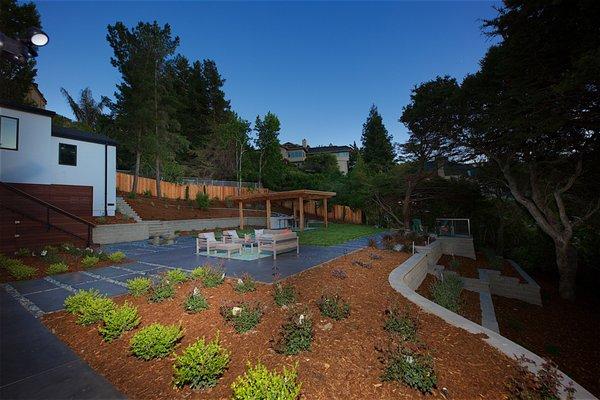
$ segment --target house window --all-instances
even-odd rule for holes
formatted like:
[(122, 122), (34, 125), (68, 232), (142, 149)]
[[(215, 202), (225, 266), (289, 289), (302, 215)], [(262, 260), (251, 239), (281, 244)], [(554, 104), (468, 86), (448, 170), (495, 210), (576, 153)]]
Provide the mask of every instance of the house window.
[(0, 148), (5, 149), (14, 150), (18, 150), (18, 136), (19, 120), (16, 118), (1, 116), (0, 119)]
[(63, 165), (76, 166), (77, 164), (77, 146), (63, 143), (59, 143), (59, 164)]
[(300, 158), (304, 157), (304, 151), (298, 150), (300, 151), (292, 151), (288, 152), (288, 157), (291, 158)]

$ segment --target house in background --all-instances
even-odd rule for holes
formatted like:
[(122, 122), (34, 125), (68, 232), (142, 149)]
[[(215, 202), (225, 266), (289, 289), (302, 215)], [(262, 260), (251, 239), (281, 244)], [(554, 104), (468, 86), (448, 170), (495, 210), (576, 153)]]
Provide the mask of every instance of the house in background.
[[(32, 230), (44, 235), (35, 226), (34, 221), (45, 226), (46, 231), (60, 231), (67, 235), (72, 229), (79, 230), (83, 229), (77, 218), (89, 221), (92, 216), (114, 216), (116, 197), (115, 183), (116, 171), (116, 142), (106, 136), (52, 125), (53, 112), (43, 109), (0, 100), (0, 220), (2, 237), (0, 249), (13, 246), (34, 248), (23, 241), (23, 235)], [(26, 222), (32, 224), (29, 231), (24, 230), (22, 225)]]
[(301, 165), (311, 154), (324, 153), (328, 153), (334, 155), (336, 158), (339, 170), (344, 174), (348, 174), (348, 165), (352, 148), (348, 146), (337, 146), (333, 145), (312, 147), (308, 146), (307, 140), (303, 139), (301, 145), (288, 142), (281, 145), (281, 152), (284, 159), (288, 162), (297, 165)]
[(425, 172), (435, 172), (437, 176), (445, 179), (474, 178), (476, 174), (476, 164), (468, 164), (451, 161), (446, 158), (440, 158), (434, 161), (430, 161), (425, 164)]

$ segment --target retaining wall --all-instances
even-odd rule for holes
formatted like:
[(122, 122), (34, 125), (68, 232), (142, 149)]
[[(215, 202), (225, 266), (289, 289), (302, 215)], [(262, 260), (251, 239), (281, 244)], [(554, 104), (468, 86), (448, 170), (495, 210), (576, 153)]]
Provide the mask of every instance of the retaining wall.
[[(415, 290), (422, 282), (432, 261), (436, 263), (442, 255), (437, 241), (423, 248), (420, 252), (415, 254), (391, 272), (388, 279), (391, 286), (398, 292), (425, 311), (433, 314), (441, 318), (448, 323), (474, 334), (484, 334), (488, 337), (483, 340), (511, 358), (524, 356), (536, 363), (528, 366), (532, 372), (538, 372), (544, 360), (534, 353), (515, 343), (495, 332), (471, 321), (440, 306), (415, 292)], [(559, 370), (562, 382), (565, 386), (571, 381), (575, 390), (575, 399), (597, 399), (592, 394)], [(566, 393), (561, 397), (566, 398)]]

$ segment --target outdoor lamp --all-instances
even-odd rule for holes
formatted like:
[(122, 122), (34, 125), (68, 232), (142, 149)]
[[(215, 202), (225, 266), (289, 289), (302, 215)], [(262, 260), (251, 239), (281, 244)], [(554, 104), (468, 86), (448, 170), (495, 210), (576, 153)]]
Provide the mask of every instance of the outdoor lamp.
[(47, 34), (40, 29), (35, 27), (31, 27), (30, 29), (29, 27), (28, 33), (29, 41), (34, 45), (40, 47), (44, 46), (49, 42), (49, 38)]
[(14, 62), (21, 63), (25, 63), (30, 59), (38, 56), (37, 48), (44, 46), (50, 41), (48, 35), (39, 28), (32, 27), (28, 29), (26, 38), (13, 39), (0, 32), (0, 56)]

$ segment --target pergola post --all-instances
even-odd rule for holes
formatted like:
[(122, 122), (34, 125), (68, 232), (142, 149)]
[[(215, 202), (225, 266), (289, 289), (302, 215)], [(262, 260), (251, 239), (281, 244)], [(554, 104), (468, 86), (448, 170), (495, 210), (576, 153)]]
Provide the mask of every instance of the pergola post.
[(266, 201), (266, 225), (267, 229), (271, 229), (271, 200), (267, 198)]
[(239, 216), (240, 220), (239, 223), (240, 229), (244, 229), (244, 216), (243, 207), (243, 203), (240, 199), (239, 204)]
[(300, 226), (300, 231), (303, 231), (304, 229), (304, 205), (303, 198), (299, 196), (298, 201), (299, 212)]
[(327, 198), (323, 198), (324, 217), (324, 223), (326, 229), (328, 226), (328, 200)]

